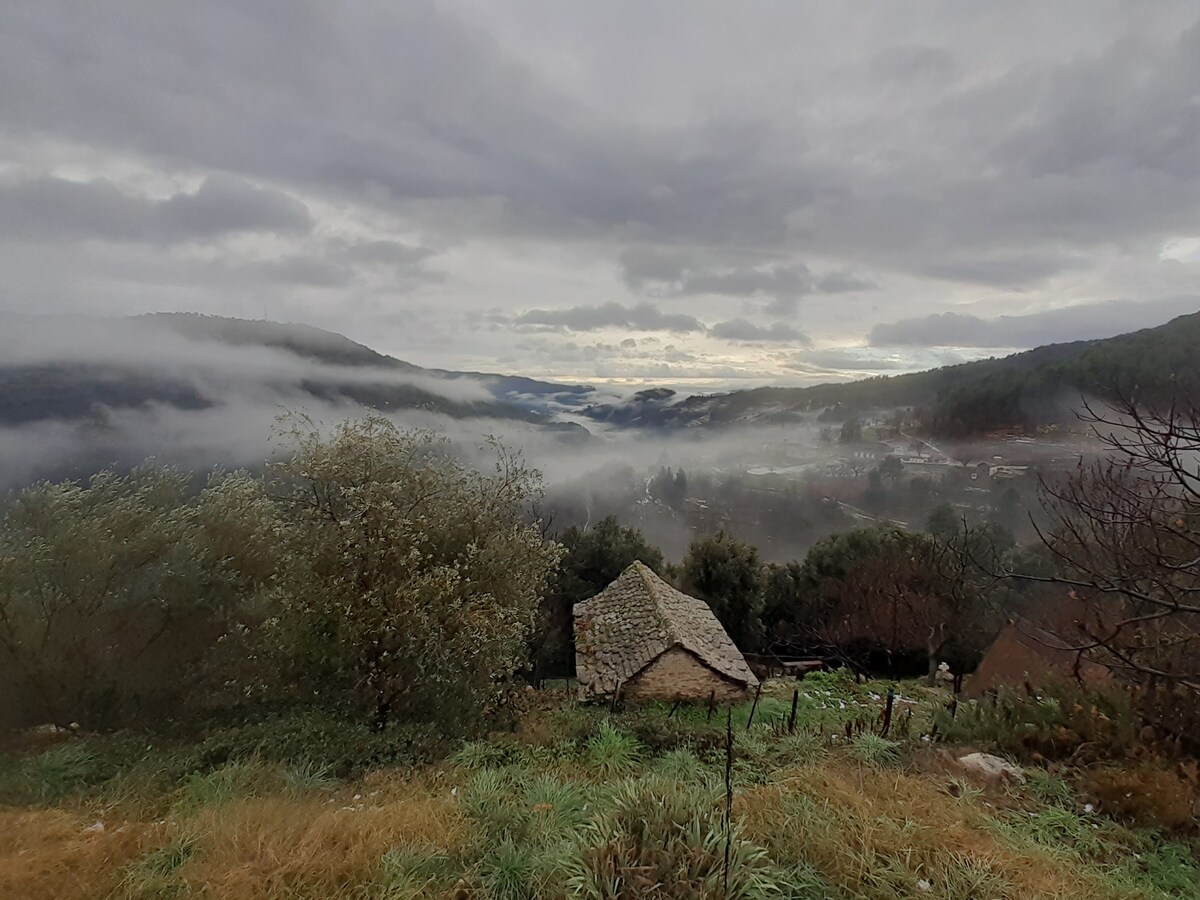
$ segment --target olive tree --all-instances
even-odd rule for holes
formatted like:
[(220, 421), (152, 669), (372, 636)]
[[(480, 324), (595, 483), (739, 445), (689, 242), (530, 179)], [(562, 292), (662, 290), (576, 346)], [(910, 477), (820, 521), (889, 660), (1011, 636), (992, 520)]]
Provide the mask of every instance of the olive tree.
[(189, 474), (147, 464), (125, 475), (105, 470), (86, 482), (40, 483), (20, 492), (0, 520), (0, 676), (14, 688), (8, 697), (8, 716), (17, 721), (77, 722), (88, 727), (112, 727), (180, 713), (204, 694), (199, 689), (208, 652), (233, 623), (244, 600), (267, 585), (272, 567), (271, 510), (259, 485), (243, 473), (215, 474), (203, 490), (194, 490)]
[(304, 418), (291, 417), (281, 432), (291, 456), (273, 465), (272, 490), (288, 523), (280, 572), (279, 608), (270, 629), (297, 666), (295, 672), (304, 685), (333, 700), (353, 700), (381, 729), (391, 720), (433, 723), (449, 734), (476, 731), (512, 673), (523, 664), (537, 607), (560, 553), (525, 516), (527, 504), (539, 492), (539, 475), (498, 444), (492, 444), (493, 471), (480, 472), (454, 457), (447, 442), (425, 431), (402, 431), (382, 416), (344, 422), (326, 436)]

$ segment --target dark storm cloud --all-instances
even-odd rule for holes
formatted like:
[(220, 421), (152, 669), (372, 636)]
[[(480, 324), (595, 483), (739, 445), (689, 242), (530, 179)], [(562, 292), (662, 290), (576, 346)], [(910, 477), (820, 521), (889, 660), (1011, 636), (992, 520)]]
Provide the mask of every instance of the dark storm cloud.
[(554, 310), (533, 309), (523, 313), (510, 320), (517, 326), (541, 326), (576, 331), (593, 331), (608, 328), (651, 331), (692, 332), (703, 332), (706, 328), (700, 321), (690, 315), (665, 313), (650, 304), (627, 306), (613, 302), (594, 306), (586, 305)]
[(282, 191), (256, 186), (244, 180), (225, 176), (213, 176), (206, 178), (195, 192), (179, 192), (161, 200), (128, 192), (105, 178), (79, 182), (51, 176), (0, 185), (0, 231), (11, 237), (42, 240), (95, 238), (99, 240), (169, 242), (213, 237), (236, 232), (306, 233), (313, 225), (307, 206)]
[(941, 263), (931, 263), (921, 268), (921, 274), (938, 279), (998, 287), (1017, 287), (1036, 283), (1072, 269), (1086, 268), (1086, 262), (1076, 257), (1032, 254), (1002, 256), (998, 258), (963, 259)]
[[(516, 1), (327, 4), (284, 0), (98, 4), (74, 0), (12, 0), (0, 9), (0, 226), (0, 256), (30, 307), (43, 297), (132, 311), (149, 303), (188, 308), (254, 302), (265, 285), (323, 287), (310, 315), (366, 330), (367, 319), (353, 319), (359, 288), (398, 294), (430, 289), (427, 309), (454, 328), (499, 305), (537, 308), (541, 327), (704, 330), (699, 319), (666, 312), (674, 298), (695, 298), (707, 321), (760, 309), (767, 320), (820, 306), (845, 310), (830, 295), (873, 291), (840, 334), (1003, 292), (1024, 310), (1097, 296), (1168, 296), (1185, 292), (1187, 272), (1155, 267), (1164, 242), (1196, 236), (1200, 193), (1200, 24), (1193, 4), (1164, 2), (1148, 8), (1112, 1), (967, 5), (950, 2), (859, 10), (817, 3), (765, 2), (748, 11), (725, 4), (611, 2), (590, 7)], [(217, 292), (197, 289), (197, 259), (157, 248), (231, 234), (245, 236), (199, 270), (226, 273)], [(420, 332), (397, 326), (385, 336), (398, 349), (429, 349)], [(1112, 324), (1091, 306), (1076, 306), (1076, 335)], [(118, 260), (96, 259), (85, 238), (124, 243)], [(150, 183), (202, 184), (168, 198), (139, 192)], [(637, 305), (610, 304), (613, 266)], [(20, 266), (30, 241), (40, 241), (36, 260)], [(152, 291), (130, 292), (127, 282), (154, 284)], [(715, 309), (732, 298), (737, 313)]]
[(1148, 302), (1116, 301), (1050, 310), (1026, 315), (986, 318), (949, 312), (874, 326), (870, 334), (870, 344), (877, 346), (919, 346), (1025, 348), (1047, 344), (1106, 337), (1159, 324), (1176, 316), (1200, 312), (1200, 294)]
[(811, 340), (800, 331), (785, 323), (775, 322), (768, 327), (757, 325), (743, 318), (715, 323), (709, 331), (712, 336), (721, 339), (734, 341), (753, 342), (787, 343), (807, 346)]

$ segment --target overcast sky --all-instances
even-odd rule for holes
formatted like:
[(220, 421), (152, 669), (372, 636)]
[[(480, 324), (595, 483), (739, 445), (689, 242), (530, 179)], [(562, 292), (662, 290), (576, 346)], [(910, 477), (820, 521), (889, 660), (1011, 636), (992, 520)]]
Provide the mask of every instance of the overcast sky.
[(4, 0), (0, 23), (0, 310), (111, 315), (173, 309), (302, 322), (330, 329), (415, 363), (577, 379), (617, 378), (702, 385), (795, 383), (917, 368), (1056, 341), (1110, 335), (1200, 309), (1200, 10), (1194, 2), (816, 3), (576, 2), (132, 2)]

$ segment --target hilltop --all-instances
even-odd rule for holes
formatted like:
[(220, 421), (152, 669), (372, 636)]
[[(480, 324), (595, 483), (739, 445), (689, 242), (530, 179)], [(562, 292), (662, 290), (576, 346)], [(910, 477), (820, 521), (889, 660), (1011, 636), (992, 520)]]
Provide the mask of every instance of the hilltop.
[[(276, 395), (282, 403), (310, 400), (351, 404), (381, 411), (422, 410), (459, 418), (486, 417), (549, 425), (555, 408), (577, 406), (593, 389), (585, 385), (559, 385), (518, 376), (424, 368), (375, 351), (340, 334), (305, 325), (188, 314), (154, 314), (118, 319), (7, 317), (2, 321), (11, 339), (45, 351), (0, 363), (0, 424), (17, 425), (31, 422), (82, 419), (102, 410), (138, 409), (153, 405), (184, 410), (213, 409), (231, 392)], [(253, 364), (255, 354), (271, 363)]]
[(880, 376), (850, 383), (794, 388), (767, 387), (714, 395), (698, 395), (682, 398), (668, 390), (643, 391), (621, 404), (592, 405), (584, 413), (593, 420), (634, 427), (670, 428), (788, 423), (824, 413), (824, 421), (841, 421), (864, 413), (909, 409), (927, 431), (946, 436), (968, 436), (996, 428), (1068, 422), (1082, 397), (1106, 398), (1120, 392), (1151, 400), (1168, 397), (1177, 387), (1192, 385), (1197, 377), (1196, 347), (1200, 347), (1200, 313), (1179, 317), (1159, 326), (1104, 339), (1048, 345), (1006, 357), (988, 359), (898, 376)]

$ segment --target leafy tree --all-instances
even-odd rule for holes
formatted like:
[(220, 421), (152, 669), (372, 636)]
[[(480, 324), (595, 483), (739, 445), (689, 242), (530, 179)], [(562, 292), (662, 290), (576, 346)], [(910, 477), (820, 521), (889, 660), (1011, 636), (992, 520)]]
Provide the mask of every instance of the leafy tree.
[(992, 508), (988, 519), (993, 523), (1011, 532), (1016, 529), (1019, 520), (1021, 508), (1021, 497), (1012, 485), (997, 486), (992, 490)]
[(538, 673), (568, 675), (574, 672), (574, 657), (572, 607), (598, 593), (614, 580), (633, 562), (639, 560), (661, 575), (665, 563), (661, 551), (647, 542), (639, 530), (621, 525), (614, 516), (607, 516), (591, 528), (572, 527), (559, 537), (565, 551), (550, 590), (542, 601), (532, 646), (535, 668)]
[(937, 538), (947, 541), (960, 531), (961, 518), (952, 506), (946, 502), (934, 508), (927, 519), (925, 531)]
[(868, 485), (862, 496), (863, 506), (869, 511), (878, 515), (886, 507), (888, 500), (888, 493), (883, 484), (882, 478), (878, 469), (873, 469), (868, 476)]
[(890, 528), (869, 528), (837, 533), (815, 544), (796, 575), (798, 603), (790, 622), (797, 631), (861, 667), (866, 667), (878, 656), (894, 671), (907, 659), (925, 658), (931, 678), (937, 663), (952, 649), (962, 646), (974, 649), (991, 637), (982, 614), (985, 607), (981, 586), (968, 577), (978, 570), (968, 570), (966, 559), (927, 535)]
[(840, 430), (838, 439), (840, 443), (844, 444), (861, 442), (863, 435), (863, 431), (861, 422), (857, 417), (853, 417), (846, 420), (843, 424)]
[(878, 470), (881, 477), (891, 481), (895, 486), (903, 476), (904, 470), (903, 464), (898, 456), (888, 456), (878, 465)]
[(684, 590), (709, 604), (716, 616), (735, 643), (744, 651), (756, 650), (762, 638), (763, 573), (756, 548), (734, 538), (722, 531), (716, 535), (697, 539), (691, 543), (681, 565), (680, 576)]
[(651, 495), (667, 504), (671, 508), (676, 509), (680, 508), (686, 498), (688, 487), (687, 476), (683, 469), (675, 471), (668, 467), (663, 467), (651, 478), (648, 488)]
[(785, 564), (769, 564), (764, 571), (764, 604), (761, 618), (764, 626), (765, 639), (772, 642), (790, 643), (795, 631), (794, 622), (807, 618), (804, 605), (809, 595), (806, 590), (803, 566), (799, 561), (792, 561)]
[(271, 630), (306, 687), (329, 699), (358, 701), (380, 729), (391, 719), (430, 723), (449, 735), (476, 732), (502, 696), (505, 682), (523, 662), (538, 603), (558, 560), (561, 548), (546, 542), (524, 516), (525, 505), (539, 491), (538, 475), (497, 444), (493, 472), (477, 472), (453, 458), (445, 441), (425, 432), (402, 432), (381, 416), (339, 424), (327, 438), (305, 420), (293, 419), (285, 436), (293, 456), (274, 466), (274, 490), (287, 519), (279, 608)]
[(123, 475), (104, 470), (85, 483), (38, 484), (20, 493), (0, 524), (0, 677), (15, 687), (11, 717), (106, 728), (183, 714), (200, 691), (205, 657), (250, 597), (270, 584), (274, 559), (274, 514), (259, 485), (244, 474), (215, 474), (204, 491), (193, 491), (187, 474), (148, 464)]

